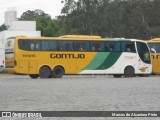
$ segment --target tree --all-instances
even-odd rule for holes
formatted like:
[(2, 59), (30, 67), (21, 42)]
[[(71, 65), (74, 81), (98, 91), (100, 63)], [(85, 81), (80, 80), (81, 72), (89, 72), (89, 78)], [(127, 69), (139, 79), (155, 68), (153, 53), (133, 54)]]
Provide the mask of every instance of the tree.
[(6, 26), (4, 24), (0, 26), (0, 31), (2, 31), (7, 30)]
[(59, 35), (59, 30), (60, 32), (59, 28), (60, 29), (58, 25), (58, 21), (57, 23), (58, 20), (52, 20), (50, 15), (47, 14), (41, 10), (37, 10), (33, 11), (27, 10), (29, 11), (24, 12), (20, 18), (18, 19), (21, 20), (35, 20), (36, 22), (36, 29), (41, 31), (42, 36), (46, 36), (51, 37)]
[(73, 0), (65, 0), (64, 8), (62, 9), (62, 13), (64, 13), (63, 17), (62, 18), (63, 23), (68, 33), (73, 34), (86, 34), (99, 35), (105, 37), (123, 37), (132, 38), (145, 39), (149, 39), (153, 37), (160, 36), (160, 20), (159, 22), (160, 16), (160, 6), (159, 8), (160, 1), (158, 0), (79, 0), (76, 2)]
[(51, 16), (47, 14), (43, 11), (38, 9), (37, 9), (33, 11), (31, 11), (29, 10), (23, 13), (20, 18), (19, 20), (36, 20), (36, 19), (41, 17), (42, 18), (46, 19), (47, 20), (51, 20)]

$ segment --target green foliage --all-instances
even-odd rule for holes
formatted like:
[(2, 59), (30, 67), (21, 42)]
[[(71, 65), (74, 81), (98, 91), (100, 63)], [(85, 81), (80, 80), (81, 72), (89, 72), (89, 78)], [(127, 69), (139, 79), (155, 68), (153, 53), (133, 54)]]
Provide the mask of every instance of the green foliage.
[(3, 31), (7, 29), (5, 25), (4, 24), (0, 26), (0, 31)]
[(59, 31), (61, 31), (60, 27), (58, 25), (58, 21), (60, 20), (52, 20), (50, 15), (47, 14), (41, 10), (37, 10), (33, 11), (27, 10), (29, 11), (24, 12), (20, 18), (18, 19), (21, 20), (28, 20), (30, 21), (35, 20), (36, 22), (36, 29), (41, 31), (42, 36), (46, 36), (50, 37), (57, 36), (59, 35)]
[(36, 19), (41, 17), (42, 18), (46, 19), (47, 20), (51, 20), (51, 16), (47, 14), (43, 11), (38, 9), (37, 9), (33, 11), (31, 11), (29, 10), (23, 13), (20, 18), (19, 20), (36, 20)]
[(160, 0), (75, 0), (63, 0), (62, 2), (64, 6), (62, 10), (62, 15), (55, 19), (51, 19), (51, 16), (45, 13), (41, 10), (29, 11), (24, 12), (19, 20), (36, 20), (37, 24), (37, 30), (40, 30), (42, 32), (42, 36), (58, 36), (66, 34), (80, 34), (99, 35), (103, 37), (122, 37), (129, 38), (148, 39), (156, 37), (160, 37), (160, 9), (159, 4), (160, 6)]
[[(156, 37), (160, 36), (159, 27), (160, 29), (160, 20), (159, 22), (160, 16), (160, 9), (159, 4), (160, 6), (160, 1), (158, 0), (79, 0), (76, 2), (73, 0), (66, 0), (64, 8), (63, 7), (62, 12), (64, 15), (62, 19), (65, 25), (65, 28), (69, 34), (88, 34), (99, 35), (105, 37), (123, 37), (132, 38), (145, 39), (149, 39), (152, 37)], [(73, 7), (68, 7), (71, 6)]]

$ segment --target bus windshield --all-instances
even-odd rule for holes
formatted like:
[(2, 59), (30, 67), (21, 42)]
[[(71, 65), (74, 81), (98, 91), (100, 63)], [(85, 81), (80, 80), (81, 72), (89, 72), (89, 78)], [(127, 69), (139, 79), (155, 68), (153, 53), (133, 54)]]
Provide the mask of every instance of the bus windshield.
[(137, 42), (137, 47), (138, 53), (142, 61), (146, 63), (151, 63), (150, 54), (150, 52), (146, 44), (139, 42)]

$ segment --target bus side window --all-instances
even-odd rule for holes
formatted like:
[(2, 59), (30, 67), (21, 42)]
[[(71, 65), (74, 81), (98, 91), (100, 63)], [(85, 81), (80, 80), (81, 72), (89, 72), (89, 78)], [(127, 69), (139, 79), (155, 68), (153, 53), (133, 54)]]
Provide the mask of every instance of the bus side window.
[(66, 50), (69, 51), (71, 50), (69, 43), (66, 43), (65, 46)]
[(30, 40), (19, 40), (18, 43), (19, 49), (24, 50), (31, 50)]
[(58, 41), (58, 51), (64, 51), (66, 49), (64, 48), (65, 46), (63, 42), (65, 41)]
[(91, 42), (91, 51), (97, 51), (95, 52), (100, 51), (100, 42), (94, 41), (95, 42)]
[(107, 42), (105, 46), (105, 50), (106, 52), (110, 52), (114, 51), (114, 43), (110, 42)]
[(33, 49), (35, 48), (33, 43), (31, 43), (31, 50), (35, 50)]
[(77, 51), (89, 51), (90, 49), (89, 45), (89, 41), (76, 41), (75, 43), (75, 47)]
[(41, 42), (36, 40), (34, 41), (35, 40), (31, 41), (31, 45), (30, 43), (31, 47), (30, 45), (31, 49), (31, 50), (36, 51), (37, 49), (37, 51), (41, 50), (40, 43)]
[(106, 44), (105, 47), (105, 51), (108, 52), (110, 51), (110, 48), (108, 44)]
[(121, 44), (121, 50), (124, 52), (130, 52), (135, 53), (136, 51), (135, 52), (135, 47), (134, 42), (127, 42), (129, 41), (125, 42), (127, 41), (122, 41)]
[(49, 41), (49, 49), (50, 51), (54, 51), (57, 50), (57, 41)]
[(64, 44), (64, 49), (67, 51), (73, 51), (73, 41), (65, 41)]
[(41, 41), (42, 47), (42, 51), (48, 51), (49, 49), (49, 41)]
[(134, 54), (135, 50), (134, 43), (132, 42), (127, 44), (126, 45), (126, 52), (133, 52)]

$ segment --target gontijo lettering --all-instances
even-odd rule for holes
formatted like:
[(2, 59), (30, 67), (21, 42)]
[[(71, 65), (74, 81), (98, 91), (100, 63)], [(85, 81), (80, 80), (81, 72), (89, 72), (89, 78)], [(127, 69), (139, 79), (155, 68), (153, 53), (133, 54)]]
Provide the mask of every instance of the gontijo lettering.
[(50, 54), (50, 58), (56, 59), (54, 58), (61, 59), (84, 59), (85, 58), (85, 54)]

